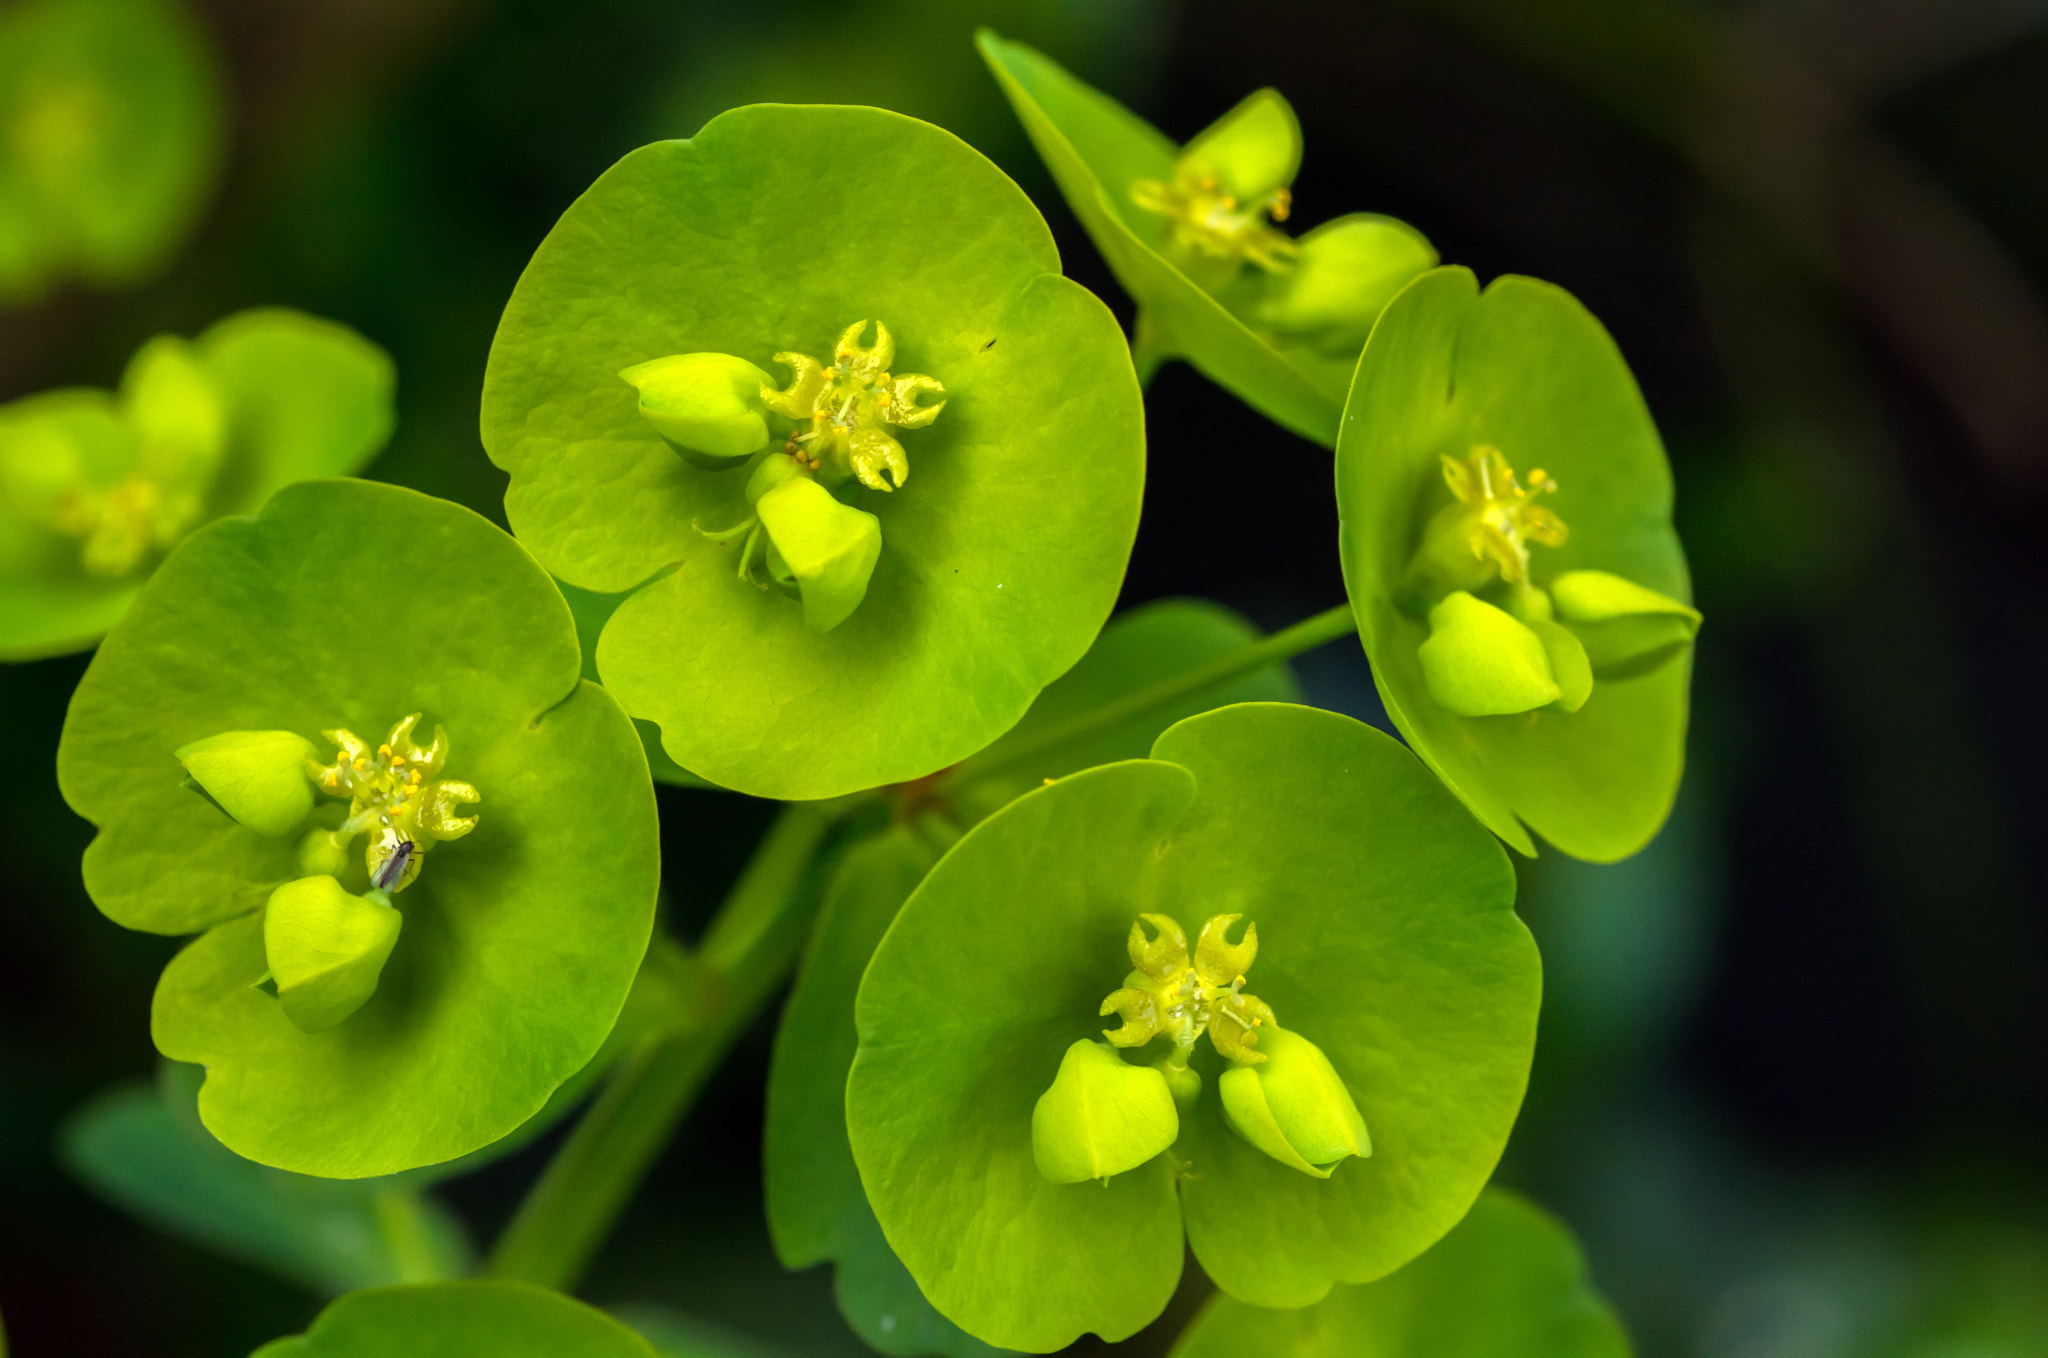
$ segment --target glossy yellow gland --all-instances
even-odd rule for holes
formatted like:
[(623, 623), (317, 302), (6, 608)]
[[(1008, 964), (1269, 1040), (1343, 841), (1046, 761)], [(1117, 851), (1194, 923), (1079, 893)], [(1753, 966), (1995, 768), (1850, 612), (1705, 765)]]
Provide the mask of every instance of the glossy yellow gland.
[[(1256, 1063), (1265, 1059), (1256, 1049), (1260, 1027), (1276, 1022), (1270, 1006), (1242, 989), (1258, 948), (1256, 925), (1247, 925), (1242, 941), (1230, 944), (1226, 930), (1243, 916), (1235, 914), (1213, 916), (1204, 924), (1191, 960), (1184, 930), (1169, 916), (1147, 913), (1133, 925), (1127, 946), (1134, 969), (1126, 978), (1125, 986), (1103, 1000), (1100, 1015), (1120, 1014), (1123, 1025), (1104, 1034), (1117, 1047), (1137, 1047), (1163, 1035), (1175, 1044), (1167, 1059), (1175, 1068), (1184, 1068), (1196, 1041), (1206, 1032), (1218, 1052), (1235, 1063)], [(1157, 933), (1148, 939), (1142, 925), (1149, 923)]]
[[(413, 742), (412, 733), (422, 714), (416, 712), (400, 720), (375, 750), (345, 728), (322, 733), (339, 748), (335, 761), (327, 765), (306, 761), (317, 788), (328, 795), (350, 798), (349, 814), (341, 826), (326, 837), (326, 846), (345, 849), (357, 834), (369, 834), (365, 861), (372, 882), (396, 893), (417, 879), (425, 855), (436, 842), (460, 838), (474, 829), (479, 817), (456, 815), (456, 807), (481, 801), (478, 791), (466, 782), (436, 778), (449, 755), (446, 730), (436, 725), (432, 745), (423, 749)], [(302, 866), (317, 863), (323, 850), (317, 832), (301, 848)], [(380, 882), (380, 871), (403, 852), (403, 866), (393, 881)]]
[(768, 408), (810, 427), (792, 437), (787, 452), (830, 483), (852, 476), (871, 489), (887, 492), (903, 486), (910, 470), (902, 446), (882, 426), (916, 429), (930, 425), (947, 402), (919, 405), (920, 396), (945, 390), (937, 379), (921, 374), (892, 374), (895, 342), (883, 322), (874, 321), (875, 342), (865, 348), (860, 342), (870, 323), (864, 319), (848, 326), (837, 341), (830, 366), (797, 351), (777, 353), (773, 360), (792, 369), (791, 385), (779, 391), (763, 383), (759, 397)]
[(1555, 494), (1558, 485), (1541, 468), (1532, 471), (1526, 488), (1499, 449), (1482, 444), (1461, 459), (1446, 455), (1440, 460), (1444, 478), (1455, 498), (1429, 524), (1423, 549), (1430, 561), (1455, 588), (1478, 589), (1495, 579), (1515, 585), (1529, 582), (1530, 545), (1563, 546), (1569, 534), (1565, 523), (1551, 509), (1535, 502), (1541, 494)]

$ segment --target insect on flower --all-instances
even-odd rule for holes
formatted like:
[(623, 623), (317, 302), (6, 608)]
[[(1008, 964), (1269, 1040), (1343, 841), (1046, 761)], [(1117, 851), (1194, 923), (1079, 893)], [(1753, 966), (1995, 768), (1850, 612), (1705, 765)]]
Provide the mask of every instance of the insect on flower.
[(372, 886), (378, 890), (390, 890), (397, 883), (402, 880), (415, 849), (413, 840), (401, 840), (391, 854), (379, 867), (372, 880)]

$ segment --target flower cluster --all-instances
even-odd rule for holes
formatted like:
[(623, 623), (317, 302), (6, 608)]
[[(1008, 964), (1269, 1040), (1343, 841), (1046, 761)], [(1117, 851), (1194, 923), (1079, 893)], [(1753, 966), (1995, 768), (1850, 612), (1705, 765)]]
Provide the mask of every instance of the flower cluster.
[[(778, 352), (773, 360), (792, 369), (792, 381), (781, 390), (746, 359), (718, 353), (681, 354), (634, 365), (619, 375), (638, 390), (640, 413), (686, 461), (707, 471), (751, 468), (742, 490), (748, 513), (729, 526), (700, 532), (723, 545), (739, 543), (737, 574), (752, 583), (757, 567), (765, 567), (766, 581), (802, 602), (806, 624), (819, 633), (832, 630), (860, 605), (880, 554), (881, 532), (877, 516), (838, 500), (832, 490), (852, 481), (886, 494), (904, 486), (910, 467), (901, 444), (883, 426), (914, 430), (931, 425), (946, 401), (921, 406), (919, 396), (944, 391), (941, 381), (922, 374), (894, 374), (895, 340), (878, 319), (872, 345), (860, 343), (871, 322), (860, 319), (841, 332), (829, 365), (801, 352)], [(773, 452), (766, 415), (772, 412), (797, 426)]]

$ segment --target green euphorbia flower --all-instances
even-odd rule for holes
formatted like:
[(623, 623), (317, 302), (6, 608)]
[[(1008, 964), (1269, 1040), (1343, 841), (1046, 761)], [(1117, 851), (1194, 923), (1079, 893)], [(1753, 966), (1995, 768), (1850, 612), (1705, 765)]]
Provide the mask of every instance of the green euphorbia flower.
[(1147, 378), (1164, 359), (1180, 357), (1277, 422), (1312, 440), (1331, 446), (1358, 353), (1382, 308), (1401, 287), (1438, 262), (1434, 247), (1410, 226), (1389, 217), (1359, 213), (1333, 219), (1295, 240), (1275, 226), (1289, 216), (1290, 188), (1301, 159), (1301, 132), (1291, 109), (1277, 91), (1259, 90), (1181, 148), (1133, 113), (1032, 49), (983, 30), (980, 49), (1073, 210), (1139, 309), (1135, 348), (1140, 375)]
[(62, 278), (76, 277), (99, 287), (129, 286), (158, 269), (193, 225), (218, 173), (224, 132), (218, 72), (203, 33), (180, 6), (167, 0), (31, 0), (0, 11), (0, 304), (32, 299)]
[[(989, 744), (1083, 653), (1113, 606), (1135, 532), (1143, 477), (1142, 408), (1121, 335), (1103, 304), (1063, 277), (1045, 222), (1001, 171), (946, 132), (902, 116), (866, 108), (757, 106), (721, 114), (692, 139), (643, 147), (617, 164), (566, 212), (525, 271), (500, 325), (486, 377), (482, 427), (486, 449), (512, 476), (506, 511), (519, 537), (566, 583), (602, 593), (636, 590), (607, 621), (596, 652), (602, 678), (634, 715), (658, 724), (664, 748), (681, 767), (721, 785), (776, 798), (818, 798), (926, 775)], [(858, 180), (857, 194), (821, 190)]]
[(250, 1358), (490, 1358), (657, 1358), (647, 1340), (604, 1313), (574, 1299), (523, 1283), (493, 1280), (397, 1286), (352, 1293), (326, 1306), (305, 1334), (272, 1341), (256, 1351)]
[(770, 1074), (763, 1164), (769, 1222), (779, 1259), (793, 1270), (832, 1260), (840, 1309), (867, 1344), (892, 1355), (939, 1353), (974, 1358), (992, 1351), (935, 1313), (883, 1237), (862, 1189), (846, 1136), (844, 1089), (858, 1040), (852, 1010), (861, 975), (874, 948), (936, 856), (927, 839), (947, 840), (1033, 787), (1098, 763), (1144, 757), (1163, 728), (1218, 703), (1296, 699), (1300, 694), (1281, 665), (1064, 742), (1042, 740), (1073, 720), (1257, 641), (1257, 628), (1215, 603), (1167, 599), (1114, 618), (1079, 664), (1043, 692), (1024, 720), (989, 748), (932, 783), (907, 817), (849, 851), (824, 901), (778, 1032)]
[[(1307, 1306), (1339, 1282), (1367, 1282), (1403, 1265), (1454, 1225), (1477, 1195), (1501, 1152), (1526, 1086), (1540, 985), (1536, 949), (1512, 910), (1513, 877), (1503, 853), (1423, 766), (1393, 741), (1350, 719), (1299, 706), (1247, 703), (1188, 719), (1162, 734), (1148, 758), (1093, 768), (1021, 797), (968, 832), (909, 898), (870, 961), (857, 998), (859, 1045), (847, 1086), (847, 1125), (861, 1180), (890, 1245), (940, 1312), (985, 1341), (1037, 1352), (1057, 1349), (1087, 1330), (1118, 1340), (1155, 1318), (1175, 1288), (1186, 1241), (1219, 1287), (1258, 1306)], [(1105, 1137), (1104, 1164), (1131, 1159), (1157, 1136), (1158, 1094), (1133, 1078), (1110, 1090), (1103, 1059), (1166, 1084), (1178, 1123), (1169, 1149), (1103, 1182), (1055, 1183), (1067, 1161), (1041, 1164), (1033, 1113), (1071, 1059), (1097, 1068), (1090, 1096), (1124, 1117), (1133, 1135)], [(1258, 939), (1212, 920), (1190, 951), (1178, 929), (1132, 930), (1134, 918), (1169, 914), (1255, 920)], [(1127, 1052), (1068, 1056), (1105, 1035), (1099, 1010), (1125, 1018), (1106, 1035)], [(1280, 1031), (1298, 1044), (1255, 1060)], [(1127, 948), (1140, 965), (1117, 990)], [(1243, 990), (1256, 946), (1256, 998)]]
[[(172, 935), (205, 931), (167, 966), (152, 1006), (152, 1035), (165, 1056), (208, 1067), (199, 1113), (212, 1133), (242, 1156), (302, 1173), (356, 1178), (445, 1161), (491, 1143), (523, 1123), (594, 1054), (617, 1018), (649, 939), (658, 859), (651, 783), (633, 726), (603, 689), (579, 680), (580, 654), (570, 613), (550, 580), (515, 542), (469, 511), (409, 491), (359, 482), (315, 482), (281, 491), (257, 516), (204, 527), (168, 557), (96, 655), (73, 700), (59, 749), (59, 783), (72, 807), (100, 828), (83, 863), (86, 886), (102, 912), (127, 927)], [(414, 741), (424, 711), (435, 735), (427, 746)], [(390, 730), (374, 749), (354, 733)]]
[(118, 392), (66, 388), (0, 406), (0, 659), (18, 660), (87, 649), (125, 612), (151, 568), (194, 528), (216, 517), (253, 512), (276, 491), (292, 482), (354, 473), (381, 448), (391, 429), (393, 374), (388, 356), (346, 327), (279, 308), (238, 312), (190, 342), (167, 335), (151, 340), (131, 360)]
[(1324, 1301), (1302, 1310), (1274, 1310), (1251, 1306), (1227, 1295), (1214, 1296), (1175, 1345), (1171, 1358), (1318, 1358), (1354, 1354), (1383, 1358), (1630, 1358), (1631, 1345), (1613, 1310), (1591, 1286), (1578, 1246), (1565, 1226), (1520, 1197), (1490, 1188), (1440, 1244), (1393, 1275), (1371, 1284), (1335, 1287)]
[(1622, 357), (1601, 325), (1564, 291), (1532, 279), (1504, 276), (1481, 293), (1470, 271), (1444, 267), (1415, 282), (1389, 305), (1361, 359), (1337, 452), (1342, 564), (1360, 635), (1387, 711), (1413, 747), (1492, 830), (1523, 853), (1535, 853), (1530, 828), (1574, 857), (1611, 862), (1641, 849), (1670, 812), (1682, 766), (1693, 636), (1698, 626), (1682, 550), (1671, 524), (1672, 479), (1656, 429)]

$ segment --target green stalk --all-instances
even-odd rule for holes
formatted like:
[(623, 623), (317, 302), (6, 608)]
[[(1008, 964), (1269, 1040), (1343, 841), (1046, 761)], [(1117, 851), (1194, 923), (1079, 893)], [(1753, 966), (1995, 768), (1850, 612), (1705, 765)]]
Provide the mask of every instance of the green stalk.
[(1336, 606), (1191, 670), (1132, 693), (1119, 700), (1050, 727), (1030, 739), (1010, 746), (989, 759), (969, 758), (947, 777), (947, 782), (964, 782), (1011, 773), (1038, 763), (1048, 752), (1232, 681), (1355, 632), (1356, 620), (1348, 604)]
[(802, 885), (834, 818), (818, 806), (798, 803), (785, 805), (709, 928), (696, 956), (713, 991), (686, 1024), (652, 1037), (626, 1058), (525, 1198), (491, 1253), (486, 1269), (489, 1276), (520, 1280), (567, 1292), (574, 1288), (638, 1185), (711, 1074), (793, 963), (808, 921)]

